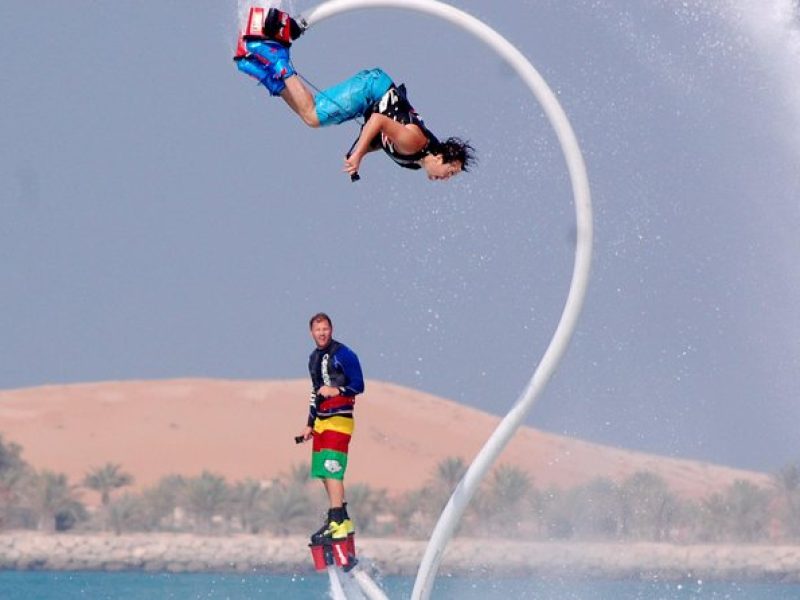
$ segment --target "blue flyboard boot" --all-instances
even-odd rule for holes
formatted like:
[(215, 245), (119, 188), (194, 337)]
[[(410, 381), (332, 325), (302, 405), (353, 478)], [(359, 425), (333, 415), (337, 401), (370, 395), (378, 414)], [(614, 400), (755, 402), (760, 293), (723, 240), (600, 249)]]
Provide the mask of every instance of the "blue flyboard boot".
[(302, 34), (304, 27), (284, 12), (273, 8), (268, 10), (260, 7), (252, 7), (249, 12), (247, 23), (238, 40), (234, 61), (240, 71), (254, 78), (267, 88), (271, 95), (278, 97), (285, 87), (284, 79), (295, 74), (290, 58), (289, 49), (291, 42)]
[(284, 79), (296, 74), (291, 62), (289, 48), (279, 42), (261, 40), (245, 41), (246, 48), (251, 58), (261, 64), (268, 76), (259, 80), (269, 91), (271, 95), (278, 97), (285, 87)]
[(238, 69), (242, 72), (254, 78), (266, 88), (272, 96), (279, 96), (285, 87), (284, 79), (296, 73), (292, 65), (288, 48), (280, 43), (263, 40), (247, 40), (240, 36), (234, 60)]

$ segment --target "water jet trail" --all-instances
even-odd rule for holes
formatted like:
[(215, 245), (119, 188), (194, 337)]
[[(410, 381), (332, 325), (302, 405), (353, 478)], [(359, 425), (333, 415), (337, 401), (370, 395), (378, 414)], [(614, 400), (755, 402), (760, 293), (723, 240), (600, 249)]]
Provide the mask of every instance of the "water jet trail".
[(328, 566), (327, 571), (329, 576), (330, 586), (330, 595), (333, 600), (348, 600), (337, 572), (339, 570), (334, 566)]

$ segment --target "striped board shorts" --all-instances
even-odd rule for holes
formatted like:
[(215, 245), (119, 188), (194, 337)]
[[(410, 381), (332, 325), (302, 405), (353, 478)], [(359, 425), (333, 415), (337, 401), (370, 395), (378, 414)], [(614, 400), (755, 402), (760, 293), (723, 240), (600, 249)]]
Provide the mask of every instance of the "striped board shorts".
[[(347, 466), (349, 444), (354, 428), (354, 421), (352, 415), (352, 407), (353, 399), (340, 396), (325, 402), (320, 408), (320, 412), (314, 422), (311, 473), (312, 478), (343, 480)], [(324, 412), (331, 404), (339, 404), (335, 413), (326, 417)], [(347, 406), (342, 405), (346, 402)]]

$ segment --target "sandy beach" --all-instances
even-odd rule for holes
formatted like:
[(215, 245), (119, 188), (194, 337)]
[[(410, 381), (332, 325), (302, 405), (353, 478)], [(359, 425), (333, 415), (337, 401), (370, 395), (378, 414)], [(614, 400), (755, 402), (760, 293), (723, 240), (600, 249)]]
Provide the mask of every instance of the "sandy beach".
[[(478, 576), (533, 576), (567, 578), (757, 581), (800, 583), (800, 546), (781, 546), (636, 544), (525, 542), (461, 538), (454, 540), (447, 550), (439, 573)], [(298, 536), (278, 538), (244, 535), (217, 537), (180, 534), (92, 535), (48, 535), (29, 532), (8, 532), (0, 536), (0, 569), (140, 571), (149, 572), (234, 572), (311, 573), (313, 569), (306, 539)], [(427, 542), (401, 539), (356, 538), (363, 566), (382, 574), (415, 575)]]

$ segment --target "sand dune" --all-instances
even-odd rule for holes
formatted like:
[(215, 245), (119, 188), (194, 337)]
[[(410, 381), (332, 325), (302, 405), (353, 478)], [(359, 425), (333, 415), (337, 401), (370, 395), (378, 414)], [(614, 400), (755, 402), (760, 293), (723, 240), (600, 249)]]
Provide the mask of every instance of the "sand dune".
[[(79, 482), (91, 467), (114, 461), (135, 476), (135, 487), (146, 487), (167, 474), (197, 475), (205, 469), (225, 476), (230, 482), (247, 478), (268, 479), (308, 460), (309, 445), (296, 446), (292, 438), (304, 427), (309, 384), (304, 380), (247, 381), (184, 379), (180, 380), (112, 382), (39, 387), (0, 392), (0, 435), (23, 446), (23, 457), (33, 466), (67, 473), (72, 482)], [(437, 397), (386, 382), (368, 381), (368, 392), (357, 400), (355, 436), (351, 447), (350, 482), (363, 482), (395, 493), (419, 487), (430, 478), (438, 462), (451, 455), (471, 459), (499, 421), (498, 417)], [(527, 470), (538, 487), (570, 487), (600, 476), (619, 480), (641, 469), (662, 475), (676, 493), (700, 498), (741, 479), (768, 486), (769, 475), (698, 462), (650, 455), (590, 443), (525, 427), (520, 430), (500, 460)]]

